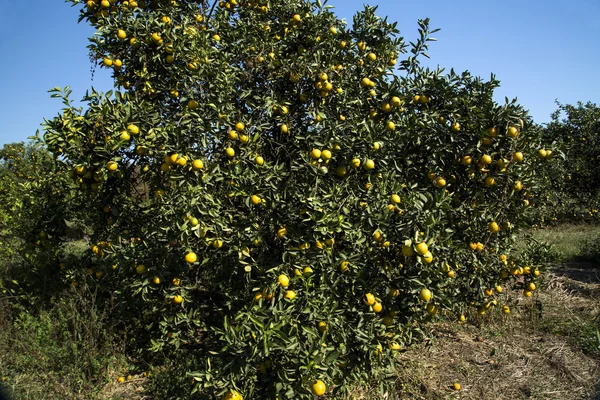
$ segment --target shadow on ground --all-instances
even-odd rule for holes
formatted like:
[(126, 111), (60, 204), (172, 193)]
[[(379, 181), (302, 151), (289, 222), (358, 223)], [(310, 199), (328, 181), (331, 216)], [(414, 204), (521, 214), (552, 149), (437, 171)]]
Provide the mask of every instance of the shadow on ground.
[(600, 296), (600, 266), (597, 264), (589, 262), (570, 262), (558, 267), (553, 271), (555, 275), (568, 278), (567, 284), (569, 289), (579, 293), (580, 295), (594, 297)]

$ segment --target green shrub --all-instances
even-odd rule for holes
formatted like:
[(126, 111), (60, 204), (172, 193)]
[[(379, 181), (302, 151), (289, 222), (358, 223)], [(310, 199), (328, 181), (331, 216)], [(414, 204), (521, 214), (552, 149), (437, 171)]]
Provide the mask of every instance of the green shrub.
[(3, 313), (4, 317), (0, 332), (0, 375), (7, 378), (6, 382), (16, 399), (35, 398), (59, 399), (72, 398), (88, 398), (89, 394), (97, 392), (110, 380), (114, 379), (114, 371), (124, 369), (126, 365), (124, 355), (124, 340), (110, 322), (110, 316), (114, 310), (97, 306), (96, 295), (89, 287), (82, 286), (64, 293), (54, 299), (53, 306), (42, 310), (22, 309), (18, 312), (4, 302)]

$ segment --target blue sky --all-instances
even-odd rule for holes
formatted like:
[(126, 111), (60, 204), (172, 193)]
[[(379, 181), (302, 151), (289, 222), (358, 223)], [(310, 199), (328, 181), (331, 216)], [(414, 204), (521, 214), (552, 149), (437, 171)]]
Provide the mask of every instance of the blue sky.
[[(472, 74), (488, 78), (493, 71), (501, 82), (496, 98), (500, 101), (505, 97), (517, 97), (538, 123), (548, 122), (551, 111), (556, 109), (554, 99), (570, 104), (580, 101), (600, 102), (600, 80), (598, 74), (600, 63), (600, 23), (600, 0), (502, 0), (430, 0), (426, 2), (394, 0), (330, 0), (337, 14), (351, 22), (353, 13), (365, 3), (379, 6), (378, 14), (399, 22), (399, 28), (407, 40), (416, 38), (417, 19), (430, 17), (432, 27), (442, 29), (434, 36), (439, 40), (430, 46), (431, 61), (427, 64), (460, 71), (469, 70)], [(91, 66), (87, 53), (87, 39), (94, 31), (84, 24), (77, 24), (78, 11), (62, 0), (0, 0), (0, 49), (3, 59), (0, 63), (0, 102), (2, 121), (0, 132), (0, 144), (24, 140), (38, 129), (44, 118), (54, 117), (61, 109), (60, 101), (49, 98), (47, 91), (56, 86), (72, 86), (74, 100), (81, 98), (90, 86), (105, 90), (112, 86), (107, 72), (98, 70), (92, 80)]]

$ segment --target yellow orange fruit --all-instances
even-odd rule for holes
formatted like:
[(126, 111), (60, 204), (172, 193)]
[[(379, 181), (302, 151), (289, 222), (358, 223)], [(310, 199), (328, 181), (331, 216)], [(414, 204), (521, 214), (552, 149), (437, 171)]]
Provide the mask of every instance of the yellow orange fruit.
[(347, 272), (349, 269), (349, 262), (345, 260), (340, 263), (340, 271), (343, 273)]
[(427, 251), (423, 256), (423, 261), (428, 264), (432, 262), (433, 260), (433, 256), (431, 252)]
[(419, 296), (423, 301), (430, 301), (432, 297), (432, 293), (429, 289), (425, 288), (424, 288), (420, 291)]
[(296, 292), (292, 290), (287, 290), (285, 294), (285, 298), (292, 300), (296, 298)]
[(328, 326), (326, 322), (324, 321), (320, 321), (318, 324), (318, 328), (320, 332), (326, 332), (328, 330)]
[(317, 380), (311, 387), (312, 393), (317, 396), (323, 396), (326, 391), (326, 386), (323, 381), (319, 380)]
[(260, 196), (256, 195), (252, 195), (251, 198), (251, 200), (252, 204), (257, 205), (258, 205), (262, 202), (262, 198)]
[(241, 394), (235, 390), (229, 390), (223, 395), (221, 399), (224, 400), (243, 400), (243, 398)]
[(287, 275), (281, 274), (283, 275), (279, 275), (278, 280), (279, 284), (283, 287), (285, 288), (286, 287), (289, 285), (289, 278)]
[(287, 232), (287, 228), (285, 227), (280, 227), (277, 232), (277, 236), (282, 239), (283, 238), (286, 236)]
[(519, 162), (523, 161), (524, 157), (524, 154), (521, 152), (515, 152), (513, 155), (513, 160), (517, 162)]
[(516, 181), (518, 182), (515, 182), (514, 186), (514, 190), (518, 192), (522, 190), (523, 189), (523, 185), (521, 181)]
[(192, 162), (192, 169), (195, 171), (201, 170), (204, 166), (203, 160), (197, 159)]
[(110, 161), (107, 163), (107, 167), (109, 171), (113, 172), (117, 170), (118, 168), (118, 164), (114, 161)]
[(519, 132), (517, 128), (512, 126), (508, 128), (507, 132), (507, 136), (511, 138), (515, 138), (518, 136)]
[(495, 233), (499, 231), (499, 225), (495, 222), (491, 222), (488, 226), (489, 231), (493, 233)]
[(193, 252), (188, 252), (185, 257), (185, 260), (189, 263), (191, 264), (196, 262), (197, 260), (197, 255)]
[(418, 243), (415, 247), (418, 254), (423, 256), (424, 255), (429, 251), (428, 245), (424, 242), (420, 242), (422, 243)]

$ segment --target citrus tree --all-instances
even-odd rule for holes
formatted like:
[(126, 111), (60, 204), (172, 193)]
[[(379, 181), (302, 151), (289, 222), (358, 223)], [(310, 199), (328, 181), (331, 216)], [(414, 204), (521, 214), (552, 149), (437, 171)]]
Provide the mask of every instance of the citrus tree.
[(24, 305), (30, 305), (44, 296), (46, 300), (55, 293), (51, 288), (57, 288), (62, 284), (58, 274), (62, 256), (60, 244), (66, 237), (69, 223), (81, 216), (78, 207), (79, 202), (72, 197), (74, 185), (62, 163), (58, 161), (40, 144), (11, 143), (4, 146), (0, 151), (0, 256), (2, 260), (2, 279), (0, 279), (0, 288), (3, 294), (10, 293), (13, 297), (22, 299)]
[(600, 170), (597, 166), (597, 162), (600, 157), (600, 108), (592, 103), (585, 103), (580, 102), (575, 105), (566, 105), (558, 103), (558, 108), (552, 115), (552, 121), (543, 128), (543, 141), (555, 143), (555, 147), (559, 150), (556, 162), (546, 164), (542, 170), (542, 176), (551, 186), (552, 190), (547, 191), (544, 196), (545, 200), (540, 212), (541, 216), (547, 220), (582, 220), (593, 221), (598, 219), (598, 210), (600, 206)]
[(516, 265), (510, 253), (530, 200), (540, 191), (535, 172), (542, 140), (521, 106), (512, 101), (497, 105), (491, 97), (499, 82), (419, 66), (432, 40), (428, 20), (419, 21), (419, 39), (407, 46), (395, 24), (377, 16), (371, 6), (356, 14), (352, 24), (339, 19), (322, 2), (300, 0), (156, 1), (69, 0), (82, 8), (80, 17), (98, 29), (88, 46), (96, 66), (112, 70), (116, 90), (105, 94), (93, 91), (84, 98), (86, 108), (72, 107), (67, 93), (56, 92), (68, 104), (60, 115), (47, 122), (44, 143), (70, 167), (81, 198), (88, 205), (93, 232), (89, 265), (68, 267), (65, 273), (86, 275), (117, 295), (123, 319), (139, 324), (138, 341), (157, 354), (183, 348), (199, 360), (190, 374), (195, 391), (228, 399), (255, 398), (307, 398), (324, 395), (340, 396), (349, 389), (346, 383), (379, 377), (385, 391), (395, 354), (421, 332), (421, 324), (441, 314), (464, 321), (467, 308), (474, 306), (481, 315), (502, 302), (503, 282), (509, 279), (531, 296), (539, 272), (534, 265)]
[(24, 145), (21, 143), (8, 144), (3, 147), (1, 155), (0, 176), (0, 197), (2, 201), (0, 203), (1, 249), (0, 257), (5, 261), (15, 256), (19, 236), (15, 231), (20, 225), (17, 220), (20, 214), (19, 210), (23, 207), (22, 198), (19, 194), (21, 191), (20, 183), (28, 180), (31, 175), (28, 175), (29, 171), (22, 171), (20, 167), (23, 162), (21, 161), (24, 153)]

